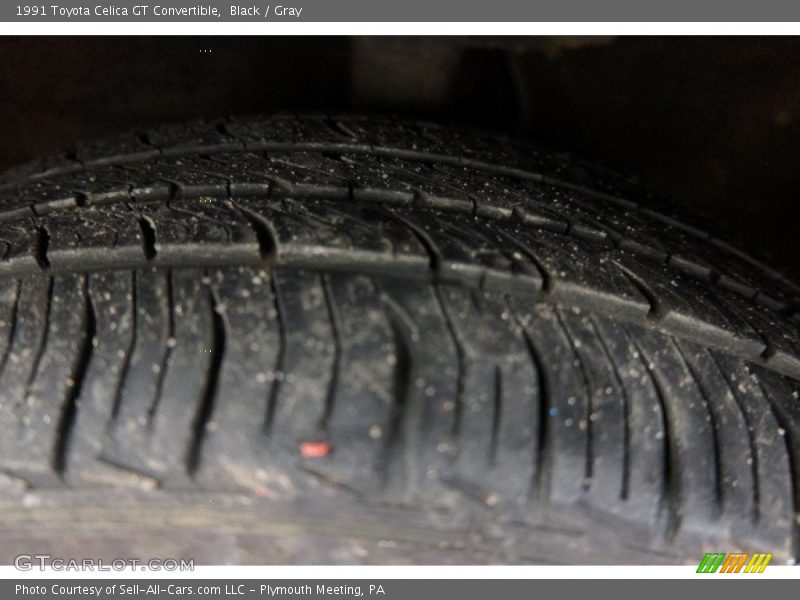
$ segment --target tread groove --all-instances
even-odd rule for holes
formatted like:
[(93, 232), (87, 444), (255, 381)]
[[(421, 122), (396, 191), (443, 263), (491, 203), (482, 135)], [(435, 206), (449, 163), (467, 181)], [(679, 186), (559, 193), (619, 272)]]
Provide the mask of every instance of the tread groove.
[(113, 395), (112, 407), (107, 424), (107, 429), (110, 433), (119, 415), (123, 396), (123, 391), (130, 367), (131, 359), (137, 344), (137, 325), (138, 317), (137, 294), (137, 281), (136, 270), (131, 270), (131, 335), (129, 343), (126, 349), (115, 391)]
[(273, 379), (267, 399), (267, 403), (263, 428), (267, 434), (271, 431), (276, 413), (278, 400), (284, 375), (287, 345), (288, 341), (285, 320), (285, 311), (279, 284), (278, 284), (274, 271), (270, 279), (271, 292), (273, 297), (273, 303), (278, 325), (279, 339), (279, 346), (273, 371)]
[(50, 316), (52, 305), (54, 286), (54, 277), (48, 277), (48, 285), (46, 295), (42, 334), (39, 338), (36, 351), (27, 382), (27, 388), (29, 391), (33, 384), (36, 376), (38, 374), (39, 368), (46, 346), (50, 328)]
[(631, 447), (630, 421), (631, 409), (631, 401), (623, 381), (619, 374), (619, 368), (610, 351), (607, 343), (603, 336), (600, 334), (594, 318), (592, 315), (587, 322), (598, 340), (603, 352), (604, 357), (611, 367), (611, 371), (620, 391), (623, 403), (623, 449), (622, 482), (620, 493), (620, 499), (624, 501), (628, 499), (630, 479)]
[(658, 296), (644, 280), (616, 261), (611, 261), (620, 271), (626, 279), (632, 283), (648, 302), (650, 307), (647, 317), (650, 321), (658, 322), (663, 320), (667, 314), (668, 310), (662, 303)]
[(156, 234), (155, 225), (151, 218), (144, 215), (139, 215), (138, 222), (142, 237), (142, 247), (144, 256), (146, 261), (151, 261), (155, 259), (157, 255), (156, 242)]
[(554, 312), (556, 319), (564, 334), (567, 340), (572, 354), (575, 358), (575, 363), (581, 376), (581, 382), (586, 398), (585, 429), (585, 435), (587, 440), (586, 449), (583, 488), (584, 490), (588, 490), (591, 486), (593, 479), (594, 458), (593, 435), (593, 427), (594, 401), (591, 383), (584, 362), (578, 351), (574, 337), (564, 321), (560, 311), (557, 308)]
[(546, 472), (551, 451), (551, 433), (548, 423), (550, 412), (551, 385), (545, 368), (543, 359), (538, 350), (529, 332), (510, 302), (506, 299), (506, 305), (520, 328), (528, 354), (537, 376), (537, 383), (539, 390), (539, 402), (538, 429), (536, 437), (537, 441), (537, 449), (532, 481), (538, 491), (540, 498), (545, 499)]
[(94, 342), (96, 334), (96, 320), (94, 307), (89, 291), (89, 275), (83, 277), (84, 311), (84, 334), (80, 343), (78, 357), (71, 376), (71, 384), (69, 392), (61, 412), (57, 428), (53, 468), (59, 476), (63, 477), (67, 464), (67, 454), (74, 426), (77, 409), (86, 373), (94, 352)]
[(418, 425), (418, 416), (412, 405), (412, 385), (415, 369), (412, 346), (408, 330), (413, 328), (403, 310), (390, 298), (383, 293), (382, 301), (392, 333), (396, 356), (392, 387), (394, 399), (392, 404), (385, 446), (386, 467), (384, 471), (384, 485), (388, 485), (390, 476), (393, 471), (391, 457), (400, 453), (401, 449), (404, 453), (404, 488), (407, 493), (417, 480), (414, 455), (416, 451), (415, 432)]
[(153, 425), (156, 413), (162, 400), (164, 383), (166, 377), (166, 373), (170, 363), (170, 358), (175, 340), (175, 313), (173, 283), (173, 272), (170, 270), (166, 272), (166, 304), (165, 311), (167, 316), (166, 321), (165, 343), (159, 363), (159, 368), (156, 381), (156, 387), (152, 401), (147, 411), (147, 421), (149, 426)]
[(0, 378), (4, 372), (9, 358), (11, 354), (16, 336), (18, 317), (19, 303), (22, 285), (22, 281), (18, 279), (15, 288), (15, 293), (10, 316), (9, 329), (7, 337), (7, 343), (0, 361)]
[[(670, 343), (675, 350), (681, 361), (690, 374), (703, 401), (704, 405), (712, 430), (712, 434), (714, 457), (714, 484), (715, 506), (718, 516), (722, 513), (724, 504), (724, 496), (722, 482), (722, 465), (719, 429), (720, 425), (717, 420), (711, 407), (711, 400), (697, 372), (687, 358), (683, 350), (680, 346), (674, 339), (670, 338)], [(741, 410), (743, 418), (747, 419), (744, 414)], [(751, 444), (751, 454), (753, 449)]]
[(530, 248), (520, 241), (512, 234), (504, 231), (492, 223), (492, 229), (501, 236), (508, 240), (518, 248), (521, 253), (529, 259), (539, 274), (542, 281), (541, 291), (545, 294), (551, 293), (555, 284), (554, 277), (535, 253)]
[(753, 508), (752, 521), (757, 522), (760, 517), (760, 504), (759, 463), (758, 455), (751, 420), (743, 406), (738, 394), (732, 384), (724, 369), (723, 369), (714, 353), (706, 350), (706, 354), (710, 356), (712, 363), (725, 382), (738, 410), (746, 425), (749, 450), (750, 452), (750, 469), (752, 473), (753, 485), (752, 495), (753, 497)]
[(499, 443), (501, 425), (503, 398), (503, 386), (502, 371), (500, 367), (496, 365), (494, 369), (494, 390), (493, 399), (492, 422), (488, 461), (491, 466), (496, 466), (497, 462), (497, 454)]
[(186, 466), (189, 476), (194, 477), (200, 465), (203, 440), (216, 402), (218, 391), (218, 382), (225, 353), (226, 337), (226, 326), (220, 306), (220, 302), (213, 289), (209, 288), (209, 306), (212, 316), (211, 362), (209, 366), (202, 397), (192, 423), (192, 434), (189, 448), (187, 453)]
[(260, 259), (267, 265), (271, 265), (277, 262), (279, 251), (278, 240), (277, 235), (270, 221), (258, 213), (231, 200), (232, 204), (243, 216), (250, 224), (254, 232), (258, 243)]
[(441, 269), (442, 259), (442, 255), (437, 245), (424, 229), (393, 211), (385, 208), (384, 213), (391, 218), (397, 221), (407, 228), (421, 244), (428, 254), (430, 270), (438, 277)]
[(334, 346), (334, 355), (331, 370), (330, 379), (326, 395), (324, 408), (319, 429), (324, 432), (327, 432), (329, 423), (335, 403), (339, 385), (342, 357), (342, 343), (341, 336), (342, 326), (333, 296), (328, 275), (324, 274), (320, 276), (327, 311), (331, 326), (332, 335)]
[(451, 435), (455, 441), (459, 438), (463, 413), (463, 400), (465, 385), (466, 356), (463, 344), (457, 330), (456, 326), (442, 297), (442, 292), (438, 281), (432, 284), (438, 307), (443, 317), (455, 349), (457, 366), (457, 374), (456, 389), (454, 401), (454, 415)]
[(664, 493), (662, 497), (662, 506), (666, 513), (666, 527), (665, 532), (668, 539), (674, 537), (678, 530), (681, 522), (680, 503), (680, 485), (678, 465), (674, 464), (677, 459), (677, 451), (675, 437), (671, 423), (672, 419), (671, 412), (664, 388), (659, 376), (654, 370), (652, 364), (641, 347), (627, 329), (623, 327), (627, 338), (636, 350), (645, 371), (648, 375), (652, 383), (658, 399), (662, 420), (662, 427), (664, 432), (663, 455), (664, 462), (663, 475)]
[(45, 226), (41, 225), (36, 228), (36, 240), (33, 249), (33, 255), (36, 262), (42, 271), (47, 271), (50, 267), (50, 262), (48, 256), (48, 250), (50, 242), (50, 235), (48, 230)]

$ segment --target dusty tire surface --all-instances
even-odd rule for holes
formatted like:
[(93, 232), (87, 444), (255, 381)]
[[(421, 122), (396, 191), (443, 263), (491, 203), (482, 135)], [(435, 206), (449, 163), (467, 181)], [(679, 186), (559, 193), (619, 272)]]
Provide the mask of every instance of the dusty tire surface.
[(785, 563), (798, 556), (798, 480), (800, 476), (800, 349), (798, 287), (629, 181), (574, 160), (496, 137), (413, 122), (352, 117), (286, 116), (156, 128), (84, 147), (5, 173), (0, 181), (0, 535), (6, 542), (0, 560), (9, 562), (15, 547), (68, 555), (128, 551), (188, 556), (201, 562), (690, 563), (707, 551), (768, 551)]

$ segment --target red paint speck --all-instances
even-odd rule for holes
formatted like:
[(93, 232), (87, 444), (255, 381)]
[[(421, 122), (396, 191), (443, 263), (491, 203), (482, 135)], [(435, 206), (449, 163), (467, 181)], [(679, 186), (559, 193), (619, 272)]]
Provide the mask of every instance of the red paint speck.
[(330, 454), (332, 449), (331, 445), (326, 441), (305, 441), (300, 443), (299, 447), (302, 458), (321, 458)]

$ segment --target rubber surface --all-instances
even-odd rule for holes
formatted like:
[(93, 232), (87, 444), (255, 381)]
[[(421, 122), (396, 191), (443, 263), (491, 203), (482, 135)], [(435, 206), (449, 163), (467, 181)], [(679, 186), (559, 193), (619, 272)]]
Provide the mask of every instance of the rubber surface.
[[(134, 489), (141, 527), (176, 505), (197, 511), (197, 498), (221, 497), (250, 507), (218, 511), (193, 525), (208, 534), (258, 527), (238, 514), (284, 507), (300, 525), (285, 535), (300, 551), (208, 554), (214, 562), (300, 561), (307, 555), (321, 562), (690, 562), (708, 549), (774, 552), (784, 562), (797, 558), (800, 455), (800, 347), (798, 287), (644, 192), (640, 185), (575, 161), (500, 139), (417, 123), (289, 115), (264, 119), (166, 127), (90, 146), (7, 173), (0, 180), (0, 481), (5, 539), (42, 539), (39, 507), (62, 501), (61, 529), (76, 521), (91, 545), (122, 524), (89, 508)], [(337, 555), (304, 538), (321, 527), (328, 539), (373, 538), (396, 544)], [(344, 515), (361, 515), (367, 522), (347, 527)]]

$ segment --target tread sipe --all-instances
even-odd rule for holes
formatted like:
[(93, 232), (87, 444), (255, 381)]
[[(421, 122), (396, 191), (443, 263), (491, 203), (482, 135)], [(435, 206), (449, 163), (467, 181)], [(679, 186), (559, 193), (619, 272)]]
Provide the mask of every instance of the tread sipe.
[[(102, 546), (115, 532), (134, 529), (139, 549), (169, 533), (179, 551), (213, 562), (689, 562), (712, 550), (772, 551), (783, 562), (797, 559), (800, 464), (800, 289), (652, 196), (635, 183), (573, 160), (494, 137), (417, 123), (352, 117), (280, 117), (165, 127), (92, 145), (3, 174), (0, 185), (0, 536), (52, 544), (69, 527), (75, 544)], [(263, 549), (277, 535), (283, 550)]]

